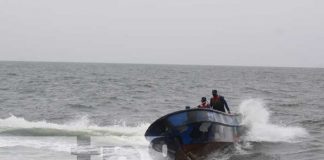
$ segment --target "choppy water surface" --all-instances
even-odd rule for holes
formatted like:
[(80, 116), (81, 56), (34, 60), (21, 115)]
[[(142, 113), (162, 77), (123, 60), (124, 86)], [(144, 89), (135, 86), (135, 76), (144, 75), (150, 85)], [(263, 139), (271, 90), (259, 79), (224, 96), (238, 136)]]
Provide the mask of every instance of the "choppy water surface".
[[(244, 142), (237, 144), (231, 148), (208, 155), (207, 159), (242, 160), (264, 159), (299, 160), (319, 160), (324, 158), (324, 69), (290, 68), (238, 67), (205, 66), (148, 65), (104, 64), (69, 63), (37, 63), (15, 62), (0, 62), (0, 160), (7, 160), (55, 160), (75, 160), (76, 156), (70, 154), (72, 148), (76, 147), (76, 135), (87, 135), (92, 136), (92, 145), (113, 147), (126, 144), (134, 146), (142, 159), (151, 159), (147, 154), (147, 142), (143, 136), (146, 129), (155, 119), (168, 113), (182, 109), (187, 105), (196, 106), (202, 96), (210, 97), (211, 89), (217, 89), (227, 100), (231, 109), (244, 115), (244, 124), (249, 127), (248, 133), (244, 138)], [(92, 159), (105, 159), (103, 155), (92, 156)], [(132, 150), (123, 154), (134, 154)]]

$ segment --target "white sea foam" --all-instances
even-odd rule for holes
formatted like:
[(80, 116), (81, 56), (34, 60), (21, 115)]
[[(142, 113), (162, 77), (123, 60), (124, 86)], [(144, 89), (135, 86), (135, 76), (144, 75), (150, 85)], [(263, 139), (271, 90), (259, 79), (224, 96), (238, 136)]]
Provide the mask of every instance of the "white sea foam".
[[(88, 117), (83, 117), (74, 121), (63, 124), (59, 124), (51, 123), (44, 121), (36, 121), (34, 122), (28, 121), (23, 118), (17, 117), (13, 115), (5, 119), (0, 119), (0, 132), (8, 132), (13, 131), (19, 129), (34, 129), (49, 130), (49, 134), (51, 134), (50, 131), (60, 131), (64, 133), (68, 133), (71, 132), (71, 134), (68, 134), (69, 136), (76, 132), (85, 133), (91, 136), (142, 136), (147, 128), (148, 128), (149, 124), (145, 123), (140, 124), (136, 126), (127, 126), (124, 124), (120, 125), (104, 126), (100, 126), (90, 123)], [(56, 136), (55, 133), (53, 133), (53, 136)], [(28, 136), (33, 136), (32, 134)], [(63, 134), (58, 134), (61, 135)]]
[[(100, 147), (100, 145), (106, 146), (110, 145), (114, 146), (123, 145), (135, 146), (141, 150), (147, 149), (148, 143), (143, 135), (148, 127), (150, 125), (145, 123), (134, 126), (126, 126), (125, 124), (108, 126), (98, 126), (90, 123), (86, 117), (64, 124), (57, 124), (44, 121), (38, 121), (34, 122), (28, 121), (23, 118), (17, 117), (13, 115), (5, 119), (0, 119), (0, 132), (2, 136), (0, 134), (0, 147), (25, 147), (39, 149), (44, 149), (56, 151), (70, 152), (72, 148), (77, 147), (76, 138), (77, 135), (87, 135), (91, 137), (91, 145)], [(147, 151), (143, 151), (139, 154), (143, 154)]]
[(265, 103), (261, 100), (257, 99), (250, 99), (242, 102), (239, 107), (239, 111), (243, 116), (243, 122), (242, 120), (243, 125), (247, 126), (248, 130), (246, 135), (245, 140), (249, 141), (253, 141), (276, 142), (294, 142), (299, 138), (304, 137), (308, 135), (307, 131), (304, 128), (291, 126), (286, 126), (275, 124), (270, 123), (269, 120), (271, 115), (269, 110), (265, 107)]
[(5, 148), (12, 147), (24, 147), (38, 149), (43, 149), (55, 151), (64, 152), (70, 152), (71, 148), (75, 148), (77, 146), (76, 139), (77, 138), (71, 137), (43, 137), (17, 136), (0, 136), (0, 148), (7, 147)]

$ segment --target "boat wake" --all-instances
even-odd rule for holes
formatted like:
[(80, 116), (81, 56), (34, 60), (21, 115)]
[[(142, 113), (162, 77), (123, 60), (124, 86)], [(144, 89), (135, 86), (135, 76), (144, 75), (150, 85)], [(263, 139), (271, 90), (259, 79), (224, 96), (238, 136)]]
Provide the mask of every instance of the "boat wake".
[(37, 149), (41, 149), (64, 152), (71, 152), (71, 148), (77, 147), (76, 136), (91, 136), (91, 146), (109, 145), (112, 146), (128, 145), (137, 146), (143, 146), (147, 147), (148, 143), (143, 136), (149, 124), (143, 123), (136, 126), (126, 126), (125, 124), (121, 124), (109, 126), (99, 126), (90, 123), (88, 118), (86, 117), (64, 124), (57, 124), (44, 121), (38, 121), (34, 122), (28, 121), (22, 118), (11, 115), (11, 116), (5, 119), (0, 119), (0, 148), (24, 147)]
[(121, 124), (109, 126), (99, 126), (91, 123), (87, 117), (83, 117), (81, 118), (65, 124), (59, 124), (51, 123), (44, 121), (38, 121), (34, 122), (28, 121), (23, 118), (17, 117), (13, 115), (5, 119), (0, 119), (0, 135), (5, 135), (28, 136), (76, 136), (80, 135), (97, 136), (143, 136), (144, 133), (149, 124), (145, 123), (139, 124), (136, 126), (126, 126), (125, 124)]

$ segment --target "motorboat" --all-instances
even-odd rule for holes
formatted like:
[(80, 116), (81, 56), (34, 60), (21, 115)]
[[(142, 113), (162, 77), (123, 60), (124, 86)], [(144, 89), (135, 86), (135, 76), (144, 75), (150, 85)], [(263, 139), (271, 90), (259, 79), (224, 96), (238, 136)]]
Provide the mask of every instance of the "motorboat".
[(233, 144), (239, 142), (244, 128), (241, 125), (241, 114), (229, 114), (211, 109), (201, 109), (197, 108), (193, 109), (186, 107), (186, 109), (174, 112), (166, 115), (158, 119), (150, 125), (145, 134), (146, 139), (150, 142), (150, 152), (154, 159), (165, 159), (186, 160), (201, 159), (199, 157), (210, 153), (218, 149), (220, 149)]

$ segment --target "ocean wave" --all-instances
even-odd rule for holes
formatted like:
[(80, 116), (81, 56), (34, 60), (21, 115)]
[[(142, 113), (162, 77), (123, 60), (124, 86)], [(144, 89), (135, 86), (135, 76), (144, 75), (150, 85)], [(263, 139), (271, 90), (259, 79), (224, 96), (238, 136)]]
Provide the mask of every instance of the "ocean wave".
[(83, 117), (72, 122), (69, 122), (65, 124), (57, 124), (44, 121), (38, 121), (34, 122), (28, 121), (23, 118), (17, 117), (13, 115), (5, 119), (0, 119), (0, 135), (10, 135), (33, 136), (76, 136), (80, 135), (99, 136), (143, 136), (145, 131), (150, 124), (144, 123), (139, 124), (136, 126), (126, 126), (125, 124), (121, 125), (104, 126), (100, 126), (90, 123), (88, 117)]
[(246, 91), (249, 91), (256, 92), (264, 94), (279, 94), (277, 92), (268, 90), (255, 88), (251, 87), (244, 87), (245, 92)]
[(24, 136), (26, 137), (18, 136), (6, 136), (4, 137), (0, 136), (0, 148), (9, 148), (24, 147), (38, 149), (44, 149), (53, 151), (64, 152), (70, 152), (72, 147), (74, 149), (77, 145), (76, 140), (74, 137), (43, 137), (42, 138), (36, 137), (32, 137)]
[(143, 135), (150, 124), (145, 123), (141, 123), (135, 126), (126, 126), (125, 123), (121, 123), (110, 126), (99, 126), (89, 123), (88, 117), (83, 117), (72, 122), (61, 124), (57, 124), (44, 121), (35, 121), (37, 122), (28, 121), (22, 118), (11, 115), (11, 116), (5, 119), (0, 119), (0, 148), (25, 147), (39, 149), (43, 149), (64, 152), (70, 152), (71, 148), (75, 148), (77, 144), (76, 139), (77, 136), (87, 136), (91, 137), (91, 144), (95, 145), (99, 143), (105, 146), (109, 144), (115, 146), (123, 145), (140, 146), (145, 146), (147, 149), (148, 143)]
[(280, 103), (282, 104), (278, 104), (278, 106), (283, 107), (297, 107), (302, 105), (302, 103)]
[(270, 116), (270, 112), (265, 106), (264, 102), (261, 100), (254, 99), (250, 99), (242, 102), (238, 109), (243, 116), (243, 120), (242, 122), (248, 129), (247, 135), (245, 136), (245, 140), (249, 141), (262, 142), (294, 142), (298, 140), (298, 138), (303, 138), (308, 136), (308, 132), (303, 128), (299, 127), (287, 126), (272, 124), (269, 122)]
[(251, 153), (251, 154), (235, 155), (231, 156), (228, 160), (280, 160), (280, 157), (279, 156), (275, 156), (262, 153)]
[(19, 74), (15, 73), (8, 73), (5, 75), (12, 76), (17, 76)]
[(81, 108), (88, 109), (93, 109), (94, 107), (90, 105), (74, 104), (68, 104), (68, 106), (70, 106), (72, 108), (76, 108), (77, 109)]
[(6, 91), (10, 90), (10, 88), (0, 88), (0, 91)]
[(71, 76), (65, 76), (64, 75), (63, 80), (70, 80), (77, 79), (77, 77)]
[(324, 119), (306, 119), (308, 120), (304, 120), (300, 122), (298, 123), (300, 123), (304, 126), (313, 125), (311, 126), (323, 127), (324, 125)]

